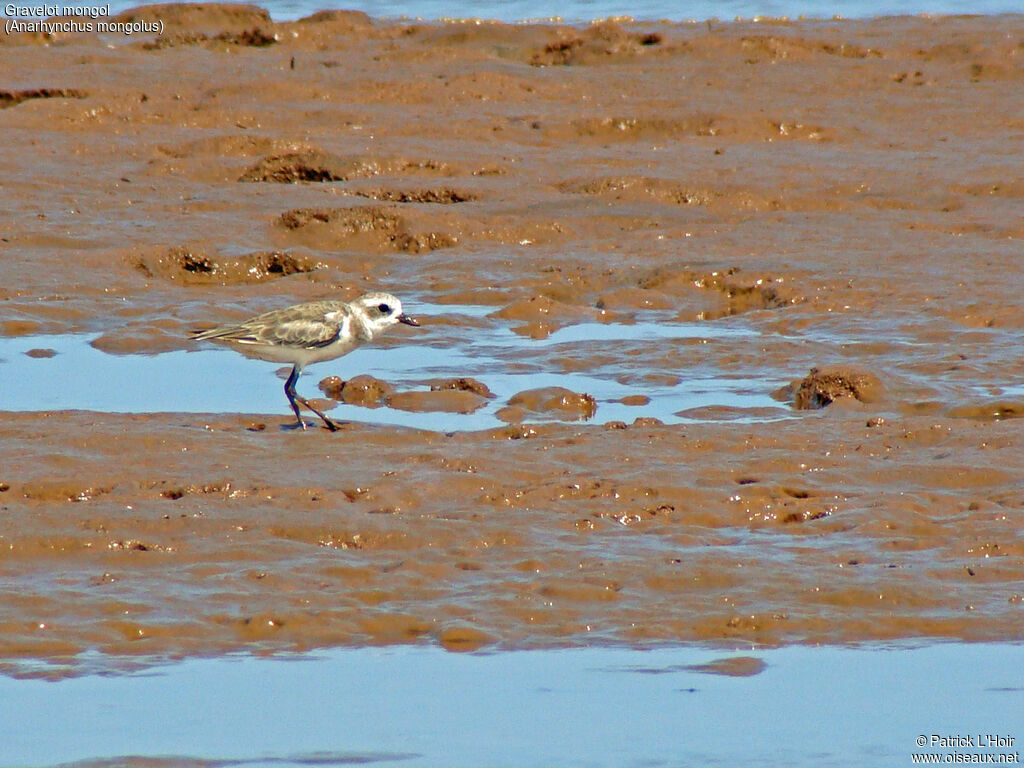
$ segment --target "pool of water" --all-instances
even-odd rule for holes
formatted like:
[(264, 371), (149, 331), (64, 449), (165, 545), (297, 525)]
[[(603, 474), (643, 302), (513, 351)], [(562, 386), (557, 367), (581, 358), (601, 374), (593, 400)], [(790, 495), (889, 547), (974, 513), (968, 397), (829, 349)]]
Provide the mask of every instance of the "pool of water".
[[(444, 431), (489, 429), (504, 424), (497, 414), (516, 392), (543, 387), (560, 387), (592, 395), (597, 401), (596, 424), (650, 417), (672, 424), (693, 421), (699, 409), (730, 408), (730, 418), (760, 421), (788, 417), (790, 412), (770, 396), (784, 382), (768, 380), (759, 370), (744, 376), (703, 361), (680, 367), (688, 346), (757, 342), (758, 333), (750, 327), (734, 323), (681, 323), (647, 312), (631, 324), (586, 322), (560, 328), (544, 339), (531, 339), (514, 333), (506, 321), (487, 317), (495, 307), (417, 306), (427, 319), (432, 314), (445, 315), (447, 322), (390, 336), (383, 344), (360, 348), (341, 359), (312, 366), (299, 382), (299, 392), (308, 397), (318, 394), (315, 383), (335, 374), (344, 379), (365, 372), (394, 385), (398, 391), (428, 389), (432, 380), (469, 376), (486, 384), (495, 397), (473, 414), (421, 412), (339, 405), (331, 414), (338, 419)], [(276, 364), (248, 360), (232, 350), (206, 343), (192, 349), (150, 354), (109, 354), (96, 347), (97, 334), (0, 337), (0, 365), (6, 382), (0, 396), (0, 411), (81, 410), (121, 413), (240, 413), (289, 415)], [(640, 394), (650, 399), (645, 405), (626, 405), (617, 401)], [(581, 370), (565, 370), (569, 358), (576, 358), (571, 366)], [(536, 418), (554, 420), (559, 417), (542, 414)]]
[[(728, 651), (683, 646), (649, 650), (598, 648), (458, 654), (431, 647), (364, 648), (268, 658), (242, 656), (190, 660), (134, 673), (102, 674), (109, 661), (98, 655), (84, 661), (88, 674), (51, 681), (0, 676), (0, 766), (277, 766), (373, 764), (384, 766), (727, 766), (906, 766), (916, 753), (1014, 754), (1024, 733), (1024, 645), (939, 644), (924, 646), (738, 648)], [(990, 734), (1014, 740), (1005, 747), (946, 748), (930, 742), (933, 736), (977, 738)], [(46, 671), (30, 661), (21, 674)]]

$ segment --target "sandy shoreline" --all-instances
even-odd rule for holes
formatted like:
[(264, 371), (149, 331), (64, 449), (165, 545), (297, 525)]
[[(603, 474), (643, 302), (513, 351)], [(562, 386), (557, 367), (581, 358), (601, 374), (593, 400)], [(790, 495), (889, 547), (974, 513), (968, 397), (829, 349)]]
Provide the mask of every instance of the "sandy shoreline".
[[(100, 334), (93, 346), (113, 354), (153, 354), (188, 348), (187, 329), (292, 303), (383, 287), (406, 302), (494, 307), (480, 327), (509, 327), (528, 345), (576, 322), (631, 323), (645, 310), (704, 326), (741, 320), (759, 331), (758, 341), (633, 342), (550, 357), (552, 372), (589, 371), (644, 390), (700, 371), (784, 385), (826, 365), (877, 378), (879, 391), (779, 421), (709, 406), (686, 424), (609, 424), (603, 418), (551, 425), (519, 401), (504, 411), (508, 428), (451, 434), (355, 424), (337, 434), (280, 430), (289, 421), (283, 397), (258, 414), (6, 412), (0, 397), (0, 656), (66, 657), (85, 649), (164, 656), (427, 640), (455, 648), (675, 642), (840, 643), (899, 638), (1021, 639), (1024, 479), (1021, 246), (1024, 16), (714, 24), (487, 25), (382, 23), (344, 11), (276, 25), (259, 8), (144, 8), (120, 18), (163, 22), (163, 37), (0, 35), (0, 121), (7, 145), (0, 161), (0, 334)], [(431, 344), (452, 344), (458, 319), (436, 316)], [(420, 408), (449, 408), (455, 395), (406, 394)], [(35, 357), (2, 360), (5, 390)], [(345, 369), (322, 364), (304, 386)]]

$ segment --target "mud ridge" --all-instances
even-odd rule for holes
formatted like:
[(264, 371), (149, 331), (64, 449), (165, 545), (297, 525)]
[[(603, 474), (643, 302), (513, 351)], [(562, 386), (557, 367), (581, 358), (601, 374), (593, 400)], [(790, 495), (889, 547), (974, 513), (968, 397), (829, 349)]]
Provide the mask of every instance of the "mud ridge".
[(212, 36), (197, 32), (182, 32), (164, 36), (159, 36), (150, 42), (142, 43), (142, 50), (157, 51), (175, 47), (222, 43), (231, 46), (266, 47), (273, 45), (278, 42), (276, 35), (268, 33), (257, 27), (240, 32), (222, 32)]
[(299, 233), (302, 240), (317, 247), (336, 248), (342, 245), (348, 248), (362, 248), (374, 251), (392, 251), (410, 253), (419, 253), (456, 246), (460, 240), (458, 236), (447, 232), (414, 230), (410, 221), (390, 208), (376, 207), (358, 207), (354, 208), (304, 208), (287, 211), (278, 218), (277, 223), (285, 231)]
[(29, 100), (38, 99), (85, 99), (89, 95), (84, 91), (73, 88), (38, 88), (40, 89), (10, 90), (0, 90), (0, 109), (12, 107)]
[(154, 256), (142, 256), (133, 259), (133, 267), (147, 277), (158, 277), (168, 281), (191, 285), (257, 283), (297, 274), (312, 272), (325, 267), (324, 263), (309, 258), (280, 251), (250, 253), (234, 258), (208, 254), (206, 251), (180, 246)]
[(410, 160), (402, 158), (365, 156), (342, 156), (317, 150), (307, 150), (264, 157), (238, 179), (243, 182), (261, 182), (294, 183), (301, 181), (320, 182), (346, 181), (384, 175), (403, 174), (452, 175), (455, 171), (448, 163), (431, 160)]

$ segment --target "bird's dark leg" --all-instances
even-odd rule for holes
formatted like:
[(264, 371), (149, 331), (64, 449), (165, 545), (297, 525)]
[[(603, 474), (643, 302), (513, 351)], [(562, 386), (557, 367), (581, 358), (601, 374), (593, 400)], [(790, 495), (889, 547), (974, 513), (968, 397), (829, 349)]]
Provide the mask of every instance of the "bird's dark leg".
[(299, 424), (305, 431), (306, 425), (301, 416), (299, 404), (318, 415), (323, 420), (325, 425), (330, 431), (338, 431), (338, 426), (322, 412), (313, 406), (306, 400), (297, 394), (295, 388), (295, 384), (298, 378), (299, 372), (298, 366), (294, 366), (285, 384), (285, 392), (293, 411), (297, 418)]
[(306, 429), (306, 425), (302, 418), (298, 405), (296, 402), (297, 395), (295, 391), (295, 383), (298, 377), (298, 366), (293, 366), (292, 370), (285, 383), (284, 390), (289, 401), (291, 407), (296, 416), (298, 423), (304, 431)]

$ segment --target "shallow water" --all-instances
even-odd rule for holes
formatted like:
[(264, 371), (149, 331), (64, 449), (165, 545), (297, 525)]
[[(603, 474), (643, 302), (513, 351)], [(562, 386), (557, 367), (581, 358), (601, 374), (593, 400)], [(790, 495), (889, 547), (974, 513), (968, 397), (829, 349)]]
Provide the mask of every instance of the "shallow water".
[[(402, 426), (446, 432), (494, 428), (503, 424), (496, 414), (516, 392), (543, 387), (561, 387), (594, 396), (599, 403), (593, 422), (631, 421), (639, 417), (655, 417), (669, 424), (695, 420), (679, 413), (709, 407), (737, 409), (732, 418), (763, 421), (790, 415), (769, 393), (781, 385), (756, 375), (748, 379), (723, 374), (707, 363), (683, 370), (644, 367), (646, 376), (661, 375), (672, 383), (626, 383), (636, 368), (628, 352), (639, 345), (647, 354), (678, 349), (679, 343), (754, 342), (758, 334), (751, 327), (737, 324), (677, 323), (666, 313), (644, 312), (635, 323), (581, 323), (560, 328), (546, 338), (534, 340), (513, 333), (506, 322), (485, 317), (494, 307), (417, 304), (426, 326), (415, 332), (392, 334), (383, 345), (368, 345), (338, 360), (311, 367), (300, 382), (300, 390), (310, 397), (317, 381), (334, 374), (346, 378), (365, 372), (395, 385), (398, 390), (426, 390), (432, 380), (468, 375), (483, 382), (496, 396), (473, 414), (429, 413), (340, 405), (332, 414), (341, 420)], [(13, 337), (0, 337), (0, 365), (9, 383), (0, 397), (0, 409), (9, 411), (82, 410), (116, 413), (287, 413), (287, 404), (271, 363), (247, 360), (232, 350), (209, 344), (158, 354), (109, 355), (96, 347), (94, 333)], [(552, 372), (569, 355), (584, 357), (598, 353), (606, 362), (586, 372)], [(624, 405), (616, 400), (641, 393), (651, 400), (643, 406)], [(430, 327), (429, 315), (442, 313), (447, 323)]]
[[(899, 766), (911, 764), (911, 753), (1018, 753), (1024, 697), (1024, 646), (940, 644), (916, 648), (909, 646), (738, 648), (728, 653), (687, 646), (647, 651), (599, 648), (483, 654), (455, 654), (424, 647), (364, 648), (276, 658), (241, 656), (191, 660), (134, 674), (96, 674), (110, 659), (92, 656), (93, 673), (56, 682), (0, 677), (0, 766), (75, 764), (82, 766), (291, 766), (364, 764), (406, 766), (682, 766), (686, 765)], [(1015, 739), (1007, 748), (918, 749), (916, 738), (932, 736), (993, 734)]]

